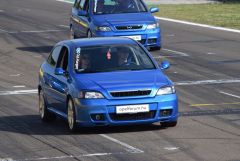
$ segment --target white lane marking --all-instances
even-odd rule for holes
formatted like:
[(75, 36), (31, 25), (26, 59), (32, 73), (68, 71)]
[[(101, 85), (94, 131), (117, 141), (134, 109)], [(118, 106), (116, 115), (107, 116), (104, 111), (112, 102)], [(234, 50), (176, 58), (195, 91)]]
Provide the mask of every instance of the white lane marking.
[(72, 4), (75, 3), (67, 0), (66, 0), (56, 0), (56, 1), (68, 3)]
[(223, 94), (237, 98), (240, 98), (240, 96), (229, 93), (221, 91), (218, 92), (222, 94)]
[(126, 151), (130, 152), (131, 153), (142, 153), (145, 152), (141, 150), (125, 143), (120, 141), (116, 139), (111, 137), (104, 134), (98, 134), (101, 136), (116, 143), (121, 145), (127, 148)]
[(65, 30), (54, 30), (56, 29), (50, 30), (36, 30), (22, 31), (9, 31), (1, 29), (0, 30), (0, 31), (10, 34), (26, 33), (45, 33), (54, 32), (58, 32), (67, 31)]
[(18, 86), (13, 86), (13, 88), (25, 88), (27, 86), (23, 85), (16, 85)]
[(51, 32), (55, 32), (66, 31), (64, 30), (35, 30), (31, 31), (21, 31), (18, 33), (40, 33)]
[(30, 89), (32, 90), (21, 90), (7, 91), (0, 91), (0, 96), (9, 95), (15, 95), (30, 94), (34, 94), (38, 93), (38, 90), (34, 89)]
[[(13, 161), (21, 160), (23, 161), (38, 160), (53, 160), (57, 159), (59, 160), (63, 159), (76, 158), (88, 157), (101, 156), (107, 156), (115, 154), (113, 153), (94, 153), (92, 154), (84, 154), (75, 156), (73, 155), (58, 156), (52, 157), (44, 157), (38, 158), (34, 158), (18, 159)], [(121, 154), (120, 152), (119, 154)]]
[(219, 84), (234, 83), (240, 83), (240, 79), (223, 79), (221, 80), (209, 80), (193, 81), (184, 81), (174, 82), (174, 84), (178, 86), (181, 86), (186, 85), (184, 86), (191, 85), (199, 85), (214, 84)]
[(211, 55), (216, 55), (216, 53), (209, 52), (206, 54)]
[(186, 21), (178, 20), (167, 18), (166, 18), (155, 16), (157, 19), (167, 21), (178, 23), (189, 25), (196, 26), (200, 27), (213, 29), (218, 30), (232, 32), (236, 33), (240, 33), (240, 30), (227, 28), (214, 26), (202, 24), (190, 22)]
[(170, 52), (172, 52), (181, 56), (190, 56), (186, 53), (185, 53), (178, 51), (167, 49), (163, 48), (165, 49), (162, 49), (162, 50)]
[(174, 34), (170, 34), (166, 35), (166, 37), (174, 37), (176, 35)]
[(178, 147), (166, 147), (163, 149), (167, 150), (172, 151), (178, 150), (180, 148)]
[(60, 27), (69, 28), (71, 28), (69, 26), (65, 25), (59, 25)]
[(12, 77), (17, 77), (21, 75), (22, 74), (12, 74), (8, 76)]
[(4, 10), (0, 10), (0, 12), (4, 12)]

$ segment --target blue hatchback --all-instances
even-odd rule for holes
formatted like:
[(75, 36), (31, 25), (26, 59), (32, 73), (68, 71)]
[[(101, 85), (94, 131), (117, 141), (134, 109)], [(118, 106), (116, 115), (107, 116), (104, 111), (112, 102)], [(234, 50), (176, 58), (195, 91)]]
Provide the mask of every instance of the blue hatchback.
[(151, 13), (158, 12), (158, 8), (152, 8), (151, 7), (149, 11), (143, 0), (76, 0), (72, 8), (72, 13), (70, 23), (70, 29), (71, 33), (70, 35), (72, 39), (76, 38), (89, 37), (108, 37), (117, 36), (128, 37), (138, 41), (146, 47), (153, 49), (161, 50), (161, 39), (159, 23), (154, 17)]
[(39, 90), (39, 111), (42, 121), (48, 121), (52, 120), (58, 115), (68, 120), (69, 128), (72, 131), (76, 130), (77, 126), (94, 126), (117, 125), (142, 124), (150, 124), (156, 122), (161, 122), (161, 125), (167, 127), (176, 126), (178, 117), (178, 99), (173, 84), (161, 70), (169, 68), (169, 63), (163, 61), (159, 66), (146, 49), (140, 43), (129, 38), (118, 38), (112, 37), (110, 38), (80, 39), (63, 41), (56, 44), (48, 58), (40, 67), (38, 92)]

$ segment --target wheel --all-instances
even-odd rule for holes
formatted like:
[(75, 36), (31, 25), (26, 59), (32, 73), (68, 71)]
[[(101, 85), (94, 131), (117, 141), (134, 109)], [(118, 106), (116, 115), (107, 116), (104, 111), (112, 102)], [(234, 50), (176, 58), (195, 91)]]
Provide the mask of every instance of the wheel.
[(73, 27), (70, 27), (70, 39), (75, 39), (76, 37), (74, 32)]
[(92, 32), (89, 30), (88, 29), (87, 36), (89, 38), (93, 37), (92, 36)]
[(73, 102), (72, 99), (69, 99), (68, 102), (68, 109), (67, 107), (68, 111), (67, 115), (68, 121), (69, 130), (72, 132), (75, 132), (77, 129), (76, 116), (75, 107)]
[(170, 122), (161, 122), (161, 126), (164, 127), (175, 127), (177, 125), (177, 121), (172, 121)]
[(45, 122), (54, 121), (56, 118), (55, 114), (49, 112), (49, 110), (47, 108), (44, 97), (42, 90), (41, 90), (39, 94), (39, 114), (42, 121)]

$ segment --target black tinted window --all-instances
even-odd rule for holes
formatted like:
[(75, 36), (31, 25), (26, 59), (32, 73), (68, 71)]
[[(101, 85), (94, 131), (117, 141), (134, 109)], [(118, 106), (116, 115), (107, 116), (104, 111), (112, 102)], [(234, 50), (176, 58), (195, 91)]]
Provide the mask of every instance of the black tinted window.
[(66, 71), (68, 66), (68, 50), (65, 46), (63, 47), (62, 47), (58, 61), (57, 67), (59, 67)]
[(47, 60), (50, 65), (55, 66), (57, 62), (60, 52), (61, 48), (61, 46), (56, 46), (58, 47), (55, 47), (50, 55), (49, 54), (48, 60)]

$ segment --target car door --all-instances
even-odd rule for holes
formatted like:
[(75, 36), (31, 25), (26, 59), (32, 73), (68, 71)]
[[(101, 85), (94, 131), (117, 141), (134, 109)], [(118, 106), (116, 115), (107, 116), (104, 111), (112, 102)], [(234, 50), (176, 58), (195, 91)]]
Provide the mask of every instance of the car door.
[(52, 93), (54, 96), (53, 106), (60, 114), (65, 115), (67, 112), (67, 104), (66, 99), (67, 101), (68, 85), (69, 81), (68, 72), (68, 59), (69, 55), (68, 48), (65, 46), (63, 46), (60, 53), (55, 70), (60, 68), (64, 70), (62, 71), (65, 71), (65, 74), (61, 74), (61, 75), (54, 73), (54, 74), (51, 81)]
[[(75, 32), (78, 37), (86, 37), (87, 35), (87, 34), (89, 27), (89, 0), (80, 0), (80, 3), (76, 6), (77, 10), (77, 11), (74, 12), (76, 13), (74, 19), (75, 17), (76, 28)], [(86, 13), (86, 15), (81, 15), (81, 13)]]
[(62, 46), (58, 45), (54, 47), (47, 60), (47, 61), (42, 68), (44, 68), (41, 70), (45, 71), (43, 73), (42, 85), (44, 92), (44, 94), (47, 104), (48, 107), (51, 108), (54, 106), (55, 99), (53, 94), (54, 94), (52, 87), (52, 81), (55, 70), (60, 53)]
[(78, 11), (79, 5), (81, 0), (75, 0), (75, 2), (72, 8), (72, 13), (70, 21), (72, 22), (70, 22), (72, 26), (71, 26), (75, 34), (75, 36), (78, 36), (79, 38), (78, 29), (78, 20), (79, 22), (78, 17)]

